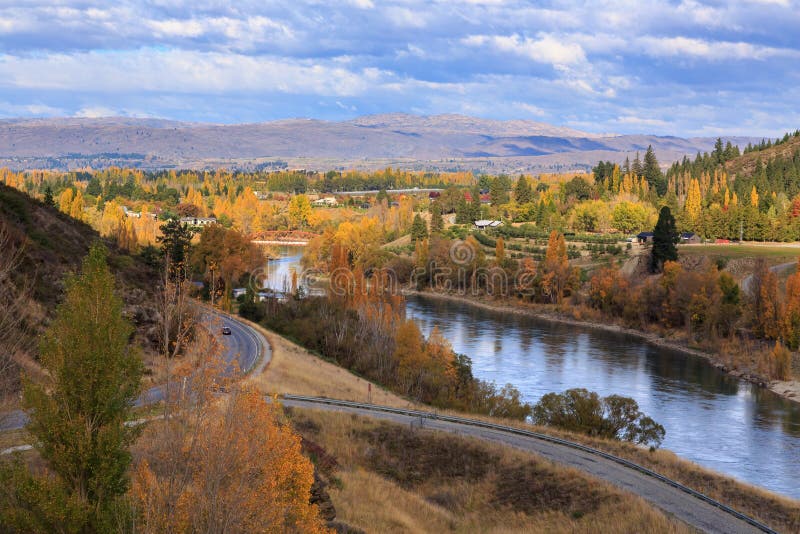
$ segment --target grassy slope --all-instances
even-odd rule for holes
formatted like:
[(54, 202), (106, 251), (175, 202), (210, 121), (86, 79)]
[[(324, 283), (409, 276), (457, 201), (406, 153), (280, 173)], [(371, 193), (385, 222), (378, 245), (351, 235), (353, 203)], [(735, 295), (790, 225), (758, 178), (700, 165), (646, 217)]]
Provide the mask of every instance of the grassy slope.
[[(769, 524), (780, 531), (800, 531), (800, 503), (708, 470), (665, 450), (650, 451), (624, 442), (599, 439), (549, 428), (533, 427), (517, 421), (500, 420), (470, 414), (466, 416), (493, 422), (527, 428), (579, 442), (634, 461), (707, 494)], [(269, 331), (265, 331), (273, 348), (273, 359), (261, 375), (249, 377), (253, 384), (266, 392), (325, 396), (347, 400), (366, 402), (366, 381), (331, 363), (322, 360), (303, 348)], [(421, 407), (410, 401), (387, 392), (373, 384), (373, 403), (402, 407)], [(355, 490), (350, 490), (347, 499), (366, 498), (369, 491), (365, 488), (365, 493), (358, 497)], [(394, 495), (397, 490), (393, 487), (386, 489), (387, 495)]]
[(290, 416), (304, 438), (306, 447), (332, 486), (330, 492), (340, 520), (371, 532), (687, 532), (686, 526), (672, 521), (639, 498), (586, 476), (579, 472), (509, 448), (472, 439), (410, 429), (406, 426), (374, 421), (348, 415), (306, 410), (292, 410)]
[(64, 279), (67, 274), (78, 270), (92, 243), (101, 240), (109, 250), (108, 261), (117, 279), (117, 289), (125, 302), (125, 312), (136, 324), (139, 344), (146, 347), (151, 345), (149, 329), (152, 325), (153, 309), (153, 285), (157, 274), (137, 258), (127, 255), (110, 242), (102, 239), (91, 227), (39, 202), (16, 190), (0, 184), (0, 223), (9, 228), (14, 245), (23, 249), (22, 263), (15, 274), (15, 283), (32, 285), (32, 293), (26, 312), (25, 322), (27, 327), (24, 333), (26, 353), (30, 359), (36, 359), (36, 339), (53, 316), (64, 292)]

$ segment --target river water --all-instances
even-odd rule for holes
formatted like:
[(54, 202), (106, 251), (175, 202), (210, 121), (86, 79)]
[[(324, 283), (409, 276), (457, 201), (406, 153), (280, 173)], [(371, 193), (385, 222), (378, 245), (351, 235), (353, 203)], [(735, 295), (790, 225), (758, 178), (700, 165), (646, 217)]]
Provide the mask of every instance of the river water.
[[(525, 400), (534, 403), (545, 393), (580, 387), (605, 395), (618, 394), (635, 398), (642, 410), (665, 427), (666, 437), (662, 446), (705, 467), (794, 498), (800, 498), (800, 404), (785, 400), (766, 390), (724, 374), (702, 359), (650, 345), (634, 337), (549, 322), (530, 317), (487, 310), (462, 303), (415, 296), (407, 298), (406, 315), (415, 318), (426, 335), (437, 325), (456, 351), (472, 358), (474, 376), (503, 385), (509, 382), (519, 388)], [(281, 272), (298, 265), (300, 255), (286, 248), (275, 270)]]

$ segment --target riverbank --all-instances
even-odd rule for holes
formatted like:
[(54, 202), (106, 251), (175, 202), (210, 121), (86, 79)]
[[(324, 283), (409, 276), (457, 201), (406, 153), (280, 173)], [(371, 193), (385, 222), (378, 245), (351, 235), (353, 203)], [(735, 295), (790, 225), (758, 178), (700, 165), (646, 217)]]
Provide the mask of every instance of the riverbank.
[(541, 304), (534, 307), (527, 303), (492, 300), (482, 296), (472, 296), (468, 298), (464, 296), (430, 291), (419, 291), (406, 289), (402, 292), (407, 295), (415, 295), (427, 298), (456, 302), (492, 311), (532, 317), (544, 321), (587, 328), (631, 336), (657, 347), (704, 359), (720, 370), (732, 376), (770, 390), (776, 394), (791, 401), (800, 403), (800, 384), (797, 380), (785, 381), (770, 381), (761, 376), (730, 367), (720, 360), (720, 355), (687, 346), (683, 340), (673, 340), (665, 338), (658, 333), (639, 330), (612, 323), (603, 323), (585, 319), (570, 317), (555, 309), (548, 309)]

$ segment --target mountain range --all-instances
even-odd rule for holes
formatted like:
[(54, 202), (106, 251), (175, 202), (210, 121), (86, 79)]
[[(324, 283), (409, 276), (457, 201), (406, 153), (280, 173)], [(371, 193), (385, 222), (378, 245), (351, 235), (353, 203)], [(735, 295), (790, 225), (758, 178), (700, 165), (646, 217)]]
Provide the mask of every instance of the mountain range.
[[(249, 124), (218, 124), (182, 122), (158, 119), (117, 117), (95, 118), (0, 119), (0, 164), (14, 169), (59, 169), (100, 168), (114, 165), (146, 169), (223, 167), (247, 169), (303, 168), (319, 170), (340, 169), (373, 169), (389, 166), (418, 170), (466, 170), (488, 172), (542, 172), (587, 169), (601, 159), (621, 162), (652, 145), (662, 163), (667, 164), (684, 156), (712, 149), (716, 138), (643, 135), (597, 134), (526, 120), (492, 120), (459, 115), (422, 116), (395, 113), (366, 116), (344, 121), (327, 121), (311, 119), (291, 119)], [(724, 138), (740, 145), (761, 140), (750, 137)]]

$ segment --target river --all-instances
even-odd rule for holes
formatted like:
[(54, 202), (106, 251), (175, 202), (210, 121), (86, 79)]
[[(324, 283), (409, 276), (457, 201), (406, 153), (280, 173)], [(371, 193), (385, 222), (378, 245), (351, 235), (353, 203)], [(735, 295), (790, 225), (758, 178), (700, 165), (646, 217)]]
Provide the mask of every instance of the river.
[[(665, 427), (666, 437), (662, 446), (707, 468), (794, 498), (800, 497), (800, 404), (783, 399), (769, 391), (722, 373), (703, 359), (656, 347), (631, 336), (549, 322), (528, 316), (492, 311), (462, 303), (409, 295), (407, 302), (407, 316), (415, 318), (426, 335), (437, 325), (456, 351), (472, 358), (474, 376), (501, 384), (511, 383), (520, 390), (525, 400), (534, 403), (545, 393), (580, 387), (605, 395), (618, 394), (635, 398), (642, 410)], [(283, 272), (298, 266), (300, 255), (286, 248), (274, 271)]]

